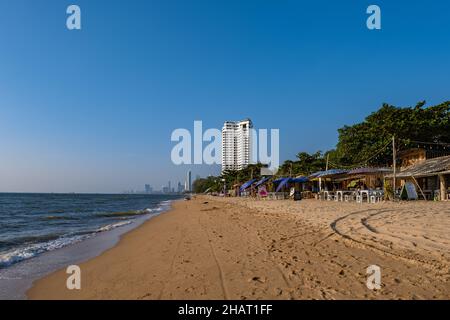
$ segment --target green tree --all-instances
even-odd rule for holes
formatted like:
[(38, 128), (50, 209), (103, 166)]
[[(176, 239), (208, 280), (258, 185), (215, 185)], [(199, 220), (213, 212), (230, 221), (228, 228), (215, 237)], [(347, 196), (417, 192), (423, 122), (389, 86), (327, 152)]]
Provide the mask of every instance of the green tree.
[[(220, 177), (220, 179), (225, 179), (226, 183), (228, 189), (231, 189), (233, 185), (237, 184), (241, 184), (252, 179), (261, 179), (261, 173), (260, 175), (261, 168), (265, 166), (260, 163), (255, 164), (250, 164), (245, 168), (241, 170), (237, 170), (235, 171), (231, 170), (229, 171), (225, 171)], [(223, 181), (222, 184), (223, 187)]]
[(388, 104), (383, 104), (381, 108), (367, 117), (363, 122), (350, 126), (345, 126), (338, 130), (339, 136), (339, 140), (335, 150), (329, 152), (330, 160), (333, 164), (350, 165), (389, 165), (392, 161), (392, 148), (389, 147), (391, 139), (395, 135), (397, 143), (399, 149), (406, 149), (417, 145), (416, 141), (420, 141), (432, 143), (450, 143), (450, 101), (441, 104), (436, 106), (425, 108), (425, 101), (421, 101), (414, 107), (399, 108)]
[(194, 193), (203, 193), (207, 191), (212, 192), (219, 192), (221, 189), (222, 184), (221, 183), (219, 177), (210, 176), (206, 178), (201, 178), (194, 181), (193, 184), (192, 188)]
[(286, 160), (280, 167), (277, 174), (281, 176), (298, 176), (300, 175), (307, 176), (315, 172), (325, 170), (326, 165), (326, 161), (321, 151), (317, 151), (316, 153), (310, 154), (306, 152), (299, 152), (296, 157), (297, 157), (297, 161)]

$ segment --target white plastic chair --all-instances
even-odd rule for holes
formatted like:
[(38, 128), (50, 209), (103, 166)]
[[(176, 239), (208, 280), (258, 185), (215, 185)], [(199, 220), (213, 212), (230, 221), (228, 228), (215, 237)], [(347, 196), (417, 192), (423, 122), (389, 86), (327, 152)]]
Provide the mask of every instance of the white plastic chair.
[(362, 203), (362, 199), (363, 199), (362, 195), (358, 194), (356, 197), (356, 202), (358, 203)]

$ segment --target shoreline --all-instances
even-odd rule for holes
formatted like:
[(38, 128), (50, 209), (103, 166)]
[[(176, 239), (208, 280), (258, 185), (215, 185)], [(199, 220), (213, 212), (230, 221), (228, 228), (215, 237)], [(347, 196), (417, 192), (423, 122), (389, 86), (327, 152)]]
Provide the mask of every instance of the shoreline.
[[(137, 225), (124, 232), (119, 235), (117, 240), (115, 243), (96, 255), (84, 261), (79, 262), (82, 269), (82, 265), (87, 263), (92, 262), (118, 247), (127, 237), (135, 231), (137, 231), (142, 228), (148, 223), (170, 213), (174, 210), (174, 206), (178, 203), (183, 201), (181, 198), (177, 200), (172, 200), (168, 209), (163, 211), (156, 215), (148, 217)], [(59, 290), (67, 290), (65, 287), (65, 278), (69, 276), (65, 274), (65, 269), (59, 269), (49, 273), (39, 278), (34, 280), (31, 286), (25, 291), (26, 299), (30, 300), (37, 299), (37, 300), (46, 299), (40, 297), (42, 293), (39, 289), (36, 288), (37, 284), (44, 283), (45, 287), (47, 279), (51, 281), (50, 279), (55, 276), (64, 278), (64, 286), (57, 285)], [(62, 298), (56, 297), (55, 300), (58, 300)], [(55, 283), (51, 283), (52, 285)]]
[[(190, 201), (175, 201), (170, 210), (145, 222), (136, 228), (122, 235), (118, 243), (98, 256), (80, 264), (81, 272), (81, 290), (67, 290), (65, 285), (68, 275), (62, 269), (36, 281), (27, 292), (28, 299), (245, 299), (449, 299), (450, 240), (446, 234), (450, 216), (448, 204), (428, 204), (429, 212), (424, 211), (421, 203), (362, 205), (322, 202), (314, 200), (290, 201), (257, 201), (245, 199), (227, 199), (197, 196)], [(366, 268), (374, 263), (382, 268), (382, 289), (373, 291), (366, 288)], [(428, 221), (427, 229), (422, 227), (422, 219)]]
[(65, 266), (82, 263), (98, 257), (104, 252), (114, 247), (120, 241), (121, 237), (139, 227), (146, 222), (170, 210), (172, 203), (178, 200), (171, 200), (167, 203), (160, 203), (161, 210), (155, 213), (144, 214), (131, 220), (126, 224), (113, 228), (98, 232), (87, 238), (77, 242), (71, 243), (60, 248), (42, 253), (36, 256), (19, 262), (0, 270), (0, 299), (10, 300), (15, 299), (22, 300), (27, 298), (26, 292), (33, 286), (33, 283), (59, 270)]

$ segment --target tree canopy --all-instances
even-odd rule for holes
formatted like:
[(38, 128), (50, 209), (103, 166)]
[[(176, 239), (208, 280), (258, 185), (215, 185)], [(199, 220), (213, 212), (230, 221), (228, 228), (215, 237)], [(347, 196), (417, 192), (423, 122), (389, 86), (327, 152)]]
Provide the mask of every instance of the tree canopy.
[(298, 159), (295, 161), (288, 160), (283, 163), (278, 171), (278, 175), (293, 176), (298, 176), (300, 175), (307, 176), (315, 172), (325, 170), (326, 165), (326, 161), (321, 151), (317, 151), (316, 153), (310, 154), (306, 152), (299, 152), (296, 157)]
[(392, 163), (392, 148), (386, 147), (390, 142), (394, 134), (398, 148), (402, 149), (406, 149), (417, 145), (417, 141), (432, 143), (450, 143), (450, 101), (432, 107), (424, 108), (425, 101), (421, 101), (414, 107), (399, 108), (388, 104), (383, 104), (381, 108), (367, 117), (363, 122), (348, 126), (338, 129), (339, 135), (339, 139), (335, 150), (329, 152), (331, 162), (335, 164), (346, 166), (359, 165), (388, 165)]

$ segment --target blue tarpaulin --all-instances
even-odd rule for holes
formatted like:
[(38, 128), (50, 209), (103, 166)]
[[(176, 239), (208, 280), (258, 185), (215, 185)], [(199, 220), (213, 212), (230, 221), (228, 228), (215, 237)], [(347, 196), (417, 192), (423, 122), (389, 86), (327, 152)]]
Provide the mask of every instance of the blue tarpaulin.
[(301, 177), (292, 178), (290, 182), (293, 183), (304, 183), (309, 181), (308, 177), (303, 177), (305, 176)]
[(279, 178), (275, 180), (274, 179), (273, 183), (277, 184), (281, 182), (285, 179), (287, 178)]
[(292, 178), (285, 178), (283, 179), (282, 179), (276, 190), (276, 192), (279, 192), (285, 185), (289, 183), (289, 180)]
[(243, 191), (252, 185), (256, 180), (257, 179), (254, 179), (250, 180), (245, 183), (240, 187), (240, 191), (242, 192)]
[(283, 178), (275, 180), (274, 183), (279, 183), (278, 188), (277, 186), (276, 192), (278, 192), (289, 183), (304, 183), (308, 181), (308, 178), (306, 177), (301, 177), (293, 178), (287, 177), (289, 178)]
[(256, 183), (254, 187), (256, 188), (268, 181), (270, 178), (271, 177), (266, 177), (264, 178), (263, 178), (259, 181)]

